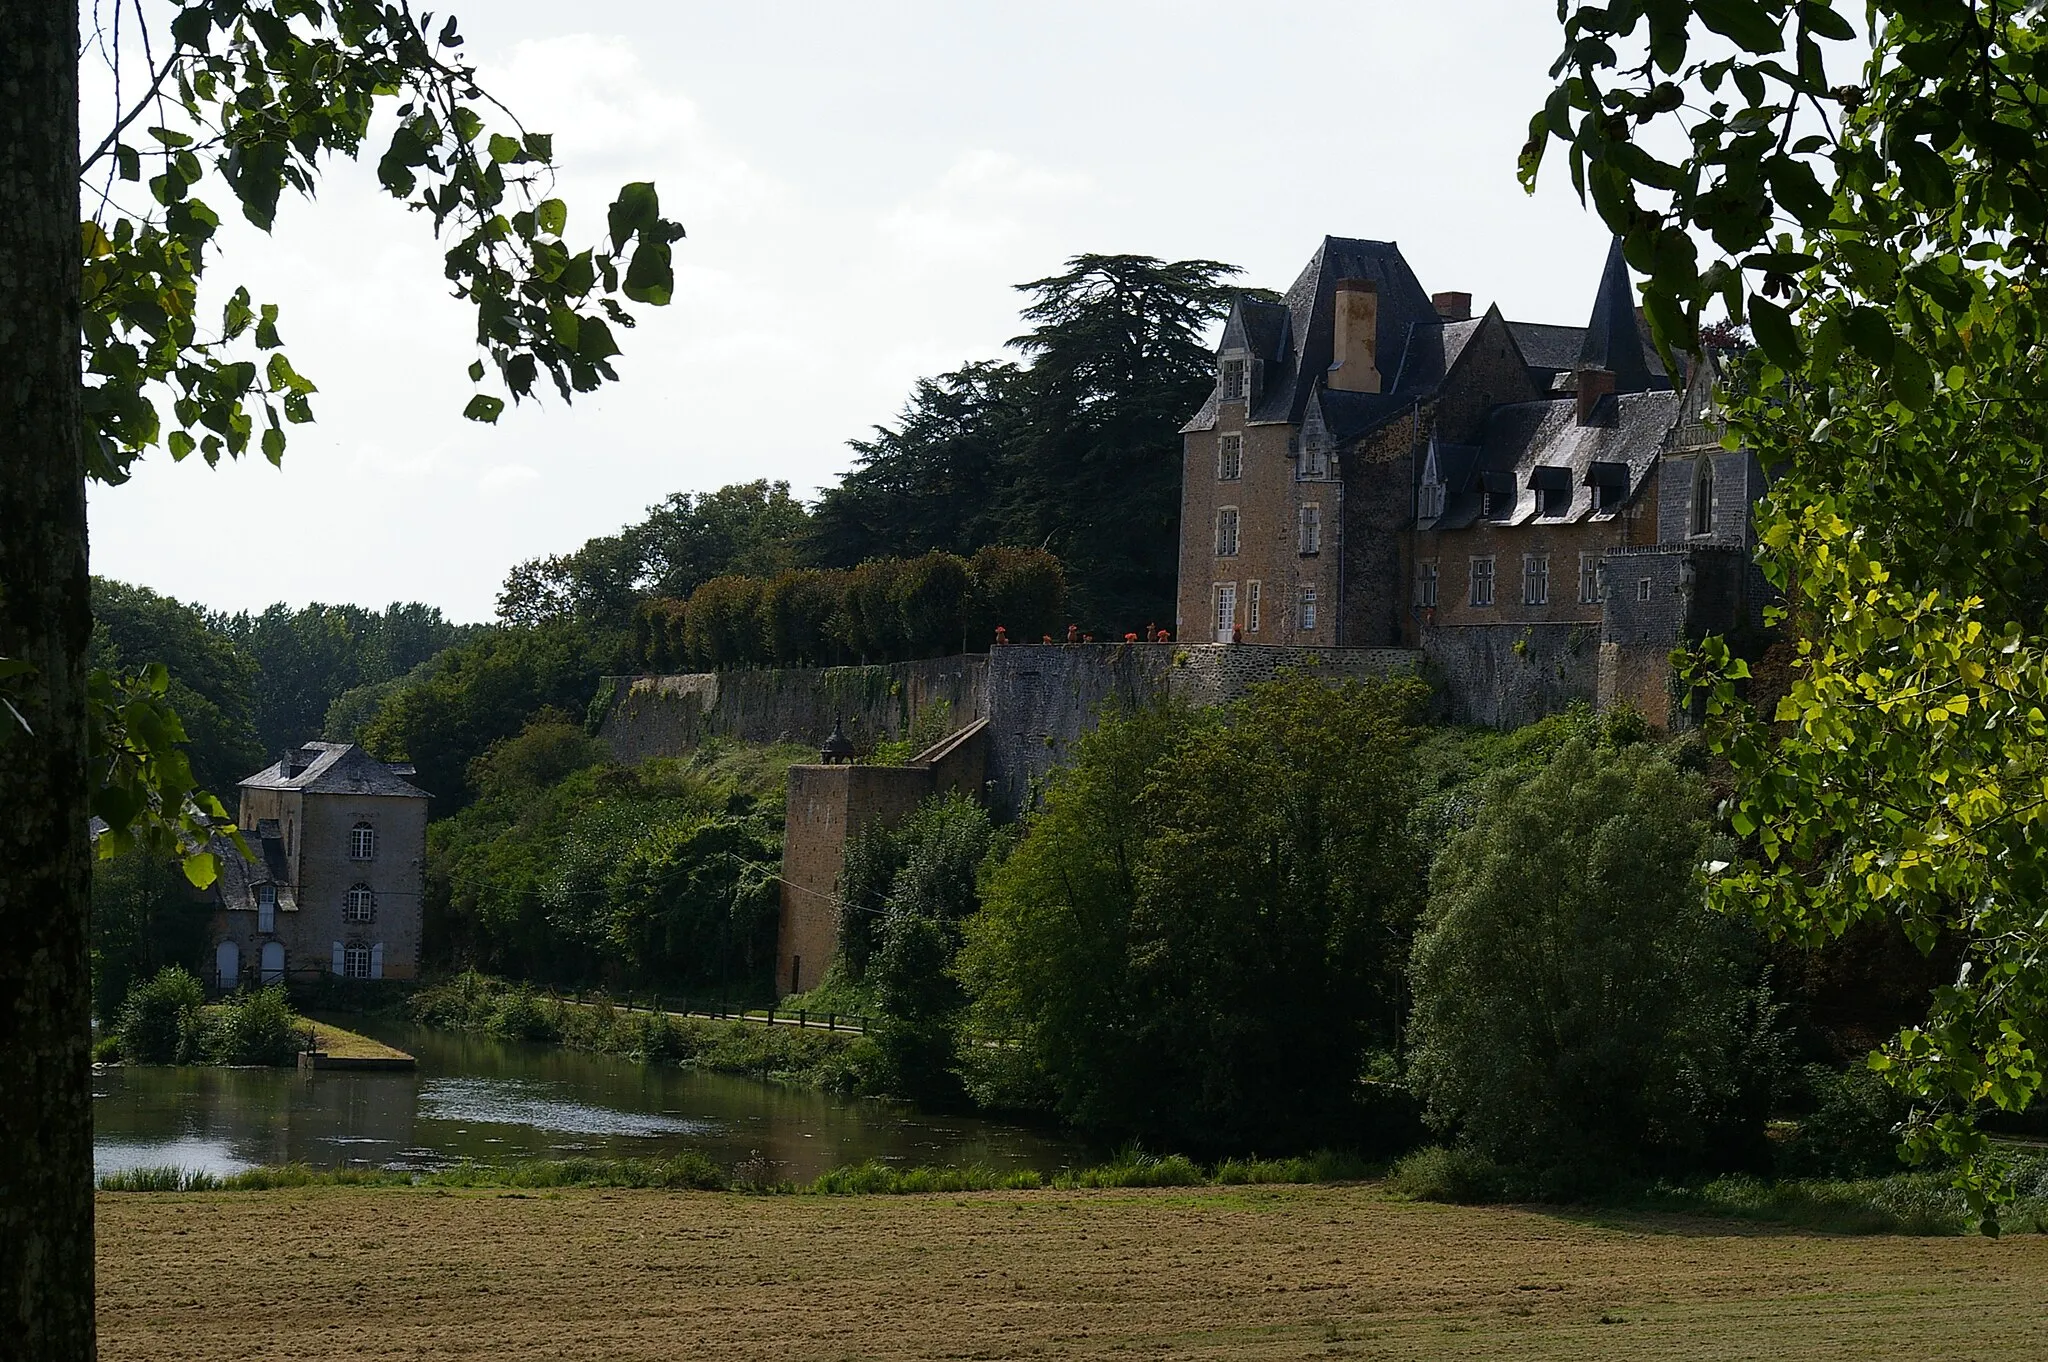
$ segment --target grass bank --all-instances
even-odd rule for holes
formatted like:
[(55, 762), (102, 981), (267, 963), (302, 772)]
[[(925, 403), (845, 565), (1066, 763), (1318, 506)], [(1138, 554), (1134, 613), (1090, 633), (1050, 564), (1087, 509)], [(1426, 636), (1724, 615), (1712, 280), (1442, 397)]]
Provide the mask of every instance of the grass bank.
[[(259, 1318), (263, 1351), (312, 1362), (376, 1355), (556, 1362), (565, 1357), (844, 1358), (1152, 1356), (1221, 1359), (1514, 1357), (1529, 1362), (1654, 1358), (1667, 1362), (1753, 1357), (1795, 1362), (1852, 1357), (1958, 1357), (2005, 1362), (2039, 1357), (2039, 1303), (2048, 1292), (2048, 1237), (1841, 1237), (1651, 1213), (1590, 1222), (1532, 1208), (1454, 1206), (1402, 1200), (1371, 1184), (969, 1192), (911, 1197), (757, 1197), (575, 1188), (376, 1192), (317, 1186), (278, 1196), (101, 1196), (98, 1208), (99, 1355), (110, 1362), (246, 1355)], [(262, 1264), (262, 1271), (194, 1272), (210, 1263)]]
[(878, 1053), (867, 1037), (851, 1032), (713, 1019), (617, 1007), (605, 1001), (576, 1003), (474, 973), (415, 992), (408, 1005), (409, 1015), (422, 1025), (536, 1042), (716, 1072), (770, 1078), (849, 1095), (877, 1091)]

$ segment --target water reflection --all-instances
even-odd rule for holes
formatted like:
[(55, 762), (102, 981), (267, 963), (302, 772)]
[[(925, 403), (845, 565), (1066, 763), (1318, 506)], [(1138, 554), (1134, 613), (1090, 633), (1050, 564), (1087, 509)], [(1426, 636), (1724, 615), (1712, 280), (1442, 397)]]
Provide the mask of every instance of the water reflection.
[(805, 1180), (831, 1167), (872, 1158), (912, 1165), (1056, 1168), (1083, 1161), (1082, 1151), (1067, 1141), (1001, 1123), (923, 1113), (902, 1104), (836, 1098), (814, 1090), (397, 1025), (368, 1027), (351, 1023), (417, 1055), (419, 1070), (408, 1074), (211, 1069), (112, 1068), (95, 1075), (95, 1174), (139, 1166), (172, 1165), (223, 1172), (274, 1163), (432, 1168), (465, 1159), (493, 1162), (584, 1153), (612, 1157), (660, 1157), (696, 1150), (725, 1165), (758, 1164), (765, 1175)]

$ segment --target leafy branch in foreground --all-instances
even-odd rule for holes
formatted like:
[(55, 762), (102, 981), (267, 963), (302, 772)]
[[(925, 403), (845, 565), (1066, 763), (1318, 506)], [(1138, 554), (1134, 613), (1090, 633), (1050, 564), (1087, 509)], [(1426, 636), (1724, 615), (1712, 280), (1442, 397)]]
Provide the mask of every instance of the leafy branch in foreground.
[[(1909, 1152), (1963, 1154), (1959, 1182), (1992, 1231), (2004, 1189), (1977, 1113), (2026, 1108), (2041, 1091), (2048, 1038), (2048, 883), (2041, 850), (2048, 831), (2048, 488), (2041, 461), (2048, 317), (2035, 281), (2048, 257), (2048, 55), (2041, 5), (1984, 0), (1879, 0), (1851, 8), (1828, 0), (1626, 0), (1607, 6), (1559, 4), (1565, 39), (1551, 99), (1533, 121), (1520, 172), (1532, 184), (1550, 139), (1566, 144), (1574, 183), (1624, 241), (1655, 335), (1667, 350), (1696, 350), (1703, 313), (1717, 302), (1758, 341), (1723, 398), (1730, 444), (1750, 447), (1777, 479), (1760, 515), (1764, 568), (1787, 595), (1791, 683), (1769, 713), (1750, 713), (1737, 688), (1749, 669), (1711, 639), (1689, 665), (1710, 693), (1716, 743), (1736, 775), (1727, 811), (1745, 847), (1716, 894), (1778, 931), (1821, 940), (1867, 918), (1889, 918), (1925, 949), (1944, 938), (1960, 947), (1966, 964), (1929, 1013), (1874, 1060), (1921, 1104), (1907, 1131)], [(1859, 73), (1838, 83), (1828, 58)]]

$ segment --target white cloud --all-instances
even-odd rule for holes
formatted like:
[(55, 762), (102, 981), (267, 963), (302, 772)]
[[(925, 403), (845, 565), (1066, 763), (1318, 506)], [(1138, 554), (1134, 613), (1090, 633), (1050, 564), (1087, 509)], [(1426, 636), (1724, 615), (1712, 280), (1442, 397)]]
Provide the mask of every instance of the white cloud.
[(503, 493), (523, 485), (539, 481), (542, 475), (536, 470), (521, 464), (506, 464), (489, 469), (478, 480), (478, 488), (485, 493)]
[(1089, 191), (1093, 183), (1087, 175), (1030, 165), (1005, 152), (979, 148), (962, 154), (934, 183), (908, 197), (882, 217), (877, 228), (885, 244), (906, 258), (922, 262), (982, 260), (999, 256), (1042, 227), (1058, 208)]

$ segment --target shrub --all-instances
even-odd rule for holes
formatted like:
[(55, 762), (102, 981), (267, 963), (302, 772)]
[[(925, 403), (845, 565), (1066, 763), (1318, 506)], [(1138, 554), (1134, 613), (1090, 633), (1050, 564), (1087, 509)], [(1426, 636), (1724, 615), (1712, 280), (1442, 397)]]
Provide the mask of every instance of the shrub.
[(1063, 568), (1057, 558), (1045, 550), (991, 546), (978, 549), (969, 564), (972, 582), (967, 633), (970, 650), (988, 646), (998, 625), (1003, 626), (1012, 643), (1031, 643), (1062, 628), (1065, 618), (1067, 591)]
[(204, 1045), (207, 1056), (214, 1063), (226, 1065), (286, 1065), (294, 1063), (302, 1041), (298, 1019), (292, 1011), (282, 985), (277, 985), (237, 995), (216, 1009), (206, 1021)]
[(1396, 1193), (1416, 1199), (1461, 1204), (1479, 1204), (1501, 1200), (1506, 1192), (1506, 1179), (1500, 1167), (1483, 1155), (1463, 1147), (1429, 1146), (1407, 1155), (1396, 1164), (1388, 1184)]
[(122, 1054), (131, 1062), (153, 1064), (189, 1063), (199, 1055), (201, 1038), (200, 1013), (205, 996), (200, 981), (180, 966), (168, 966), (148, 981), (134, 985), (122, 1007), (117, 1031)]
[(900, 563), (893, 585), (895, 603), (901, 619), (905, 646), (912, 657), (942, 656), (963, 651), (970, 584), (967, 562), (952, 554), (936, 551)]
[(529, 986), (522, 986), (499, 999), (482, 1028), (497, 1038), (530, 1041), (554, 1041), (562, 1038), (563, 1028), (560, 1010), (548, 1008)]
[(1426, 922), (1413, 951), (1409, 1078), (1433, 1127), (1457, 1131), (1481, 1156), (1530, 1169), (1552, 1193), (1571, 1195), (1625, 1172), (1736, 1165), (1762, 1157), (1763, 1120), (1776, 1064), (1773, 1017), (1746, 929), (1708, 910), (1699, 871), (1706, 834), (1705, 788), (1648, 748), (1594, 748), (1575, 738), (1527, 782), (1495, 777), (1472, 826), (1454, 837), (1437, 859)]
[(1907, 1117), (1911, 1102), (1886, 1082), (1882, 1076), (1863, 1065), (1841, 1073), (1825, 1066), (1812, 1066), (1804, 1071), (1804, 1085), (1814, 1108), (1779, 1151), (1780, 1172), (1795, 1177), (1872, 1177), (1900, 1171), (1900, 1129)]

